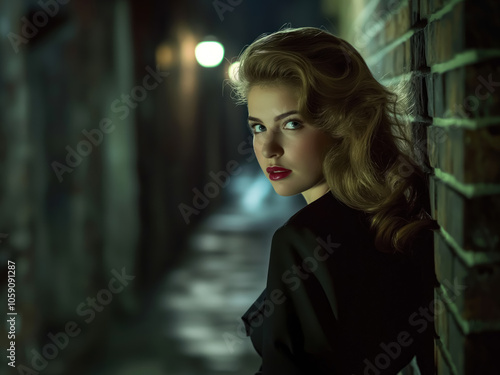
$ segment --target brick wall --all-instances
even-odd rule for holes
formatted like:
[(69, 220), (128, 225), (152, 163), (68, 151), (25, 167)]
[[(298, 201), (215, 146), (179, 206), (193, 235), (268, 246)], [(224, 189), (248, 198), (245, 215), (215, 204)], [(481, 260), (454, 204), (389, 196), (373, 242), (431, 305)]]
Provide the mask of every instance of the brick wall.
[(432, 215), (441, 225), (434, 242), (435, 270), (440, 285), (435, 290), (434, 316), (438, 337), (435, 341), (435, 358), (436, 374), (500, 374), (500, 365), (496, 357), (500, 343), (500, 97), (500, 40), (497, 36), (500, 29), (500, 2), (491, 0), (412, 0), (400, 1), (378, 0), (358, 0), (343, 3), (325, 0), (323, 4), (325, 14), (332, 16), (332, 23), (339, 26), (335, 32), (348, 40), (362, 52), (373, 72), (383, 83), (390, 84), (405, 80), (410, 81), (415, 94), (415, 110), (411, 124), (415, 147), (425, 171), (430, 175), (430, 186)]

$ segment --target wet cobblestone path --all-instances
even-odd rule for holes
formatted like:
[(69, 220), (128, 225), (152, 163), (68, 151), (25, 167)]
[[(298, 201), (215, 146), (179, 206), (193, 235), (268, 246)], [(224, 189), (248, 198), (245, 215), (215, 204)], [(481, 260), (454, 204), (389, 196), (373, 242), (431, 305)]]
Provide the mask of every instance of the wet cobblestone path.
[(178, 267), (170, 272), (158, 289), (151, 306), (142, 318), (128, 324), (117, 324), (106, 353), (106, 367), (93, 370), (91, 375), (252, 375), (259, 368), (260, 360), (251, 343), (250, 339), (244, 336), (244, 330), (240, 317), (264, 289), (271, 238), (275, 230), (300, 208), (300, 201), (291, 198), (289, 207), (283, 209), (283, 197), (272, 197), (273, 191), (269, 195), (263, 208), (249, 212), (230, 205), (222, 207), (209, 217), (194, 230), (188, 241), (188, 247)]

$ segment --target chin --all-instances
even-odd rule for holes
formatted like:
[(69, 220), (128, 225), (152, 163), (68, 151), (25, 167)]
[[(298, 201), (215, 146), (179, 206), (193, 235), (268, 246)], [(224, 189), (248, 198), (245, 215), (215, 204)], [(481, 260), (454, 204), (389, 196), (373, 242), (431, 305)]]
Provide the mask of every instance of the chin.
[(283, 196), (292, 196), (302, 193), (294, 190), (285, 189), (281, 188), (282, 189), (274, 187), (274, 190), (278, 195)]

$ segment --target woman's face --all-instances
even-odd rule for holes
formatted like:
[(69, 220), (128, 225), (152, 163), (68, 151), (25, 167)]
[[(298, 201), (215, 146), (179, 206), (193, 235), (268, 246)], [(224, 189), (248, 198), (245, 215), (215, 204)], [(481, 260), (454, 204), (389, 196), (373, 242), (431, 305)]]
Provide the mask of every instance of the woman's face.
[(301, 193), (308, 204), (323, 195), (329, 190), (323, 175), (322, 166), (324, 157), (332, 143), (331, 137), (323, 131), (304, 121), (303, 117), (298, 113), (298, 91), (295, 87), (286, 85), (268, 86), (257, 85), (252, 87), (247, 95), (249, 118), (249, 125), (254, 135), (253, 145), (258, 162), (264, 173), (270, 180), (273, 187), (278, 194), (284, 196), (289, 196)]

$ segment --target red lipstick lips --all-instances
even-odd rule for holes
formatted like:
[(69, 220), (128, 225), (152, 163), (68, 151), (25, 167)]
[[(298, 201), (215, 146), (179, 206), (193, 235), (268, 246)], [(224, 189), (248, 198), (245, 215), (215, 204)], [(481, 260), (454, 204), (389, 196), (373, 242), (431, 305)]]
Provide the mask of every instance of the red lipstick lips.
[(273, 166), (274, 167), (270, 167), (266, 168), (266, 170), (269, 174), (269, 178), (274, 181), (282, 179), (288, 176), (292, 171), (281, 167)]

